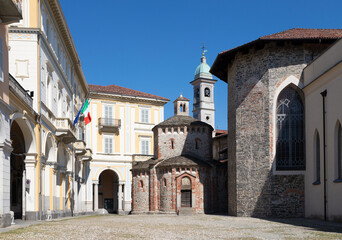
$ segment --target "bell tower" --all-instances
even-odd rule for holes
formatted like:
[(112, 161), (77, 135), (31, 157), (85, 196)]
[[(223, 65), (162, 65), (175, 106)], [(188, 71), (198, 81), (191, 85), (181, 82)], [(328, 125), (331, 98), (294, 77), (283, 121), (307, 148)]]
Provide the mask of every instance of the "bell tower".
[(174, 115), (180, 115), (189, 116), (189, 102), (190, 100), (182, 96), (182, 94), (180, 94), (180, 96), (173, 102), (174, 104)]
[(212, 74), (209, 72), (210, 66), (206, 63), (206, 59), (205, 55), (206, 51), (203, 45), (203, 51), (200, 65), (196, 68), (194, 80), (190, 82), (193, 86), (194, 93), (193, 114), (194, 118), (207, 123), (215, 129), (215, 116), (214, 95), (214, 84), (217, 82), (213, 78)]

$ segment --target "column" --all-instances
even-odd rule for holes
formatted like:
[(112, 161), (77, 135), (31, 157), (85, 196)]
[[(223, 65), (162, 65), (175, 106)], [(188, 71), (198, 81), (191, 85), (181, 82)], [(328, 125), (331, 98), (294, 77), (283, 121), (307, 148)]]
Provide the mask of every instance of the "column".
[(113, 211), (115, 210), (117, 199), (118, 199), (117, 194), (118, 190), (117, 189), (117, 183), (115, 180), (113, 183)]
[(98, 209), (98, 181), (94, 182), (94, 211), (97, 211)]
[[(25, 165), (26, 175), (26, 181), (27, 181), (31, 182), (26, 186), (28, 187), (25, 192), (25, 196), (21, 196), (24, 198), (22, 202), (26, 202), (26, 204), (25, 208), (26, 212), (22, 214), (25, 215), (25, 218), (31, 220), (37, 220), (38, 218), (38, 212), (39, 206), (35, 206), (38, 197), (36, 194), (36, 173), (35, 175), (36, 158), (37, 154), (33, 153), (25, 153), (26, 157), (24, 161)], [(25, 188), (25, 186), (22, 187)]]
[(123, 214), (122, 203), (122, 188), (123, 184), (119, 182), (118, 193), (118, 214)]
[[(11, 142), (7, 140), (6, 140), (2, 143), (0, 143), (0, 216), (1, 214), (0, 223), (0, 227), (6, 227), (11, 225), (10, 206), (10, 171), (10, 155), (12, 151)], [(0, 124), (0, 127), (3, 127), (3, 125)]]
[(122, 208), (124, 215), (125, 213), (126, 208), (125, 205), (125, 184), (122, 184)]

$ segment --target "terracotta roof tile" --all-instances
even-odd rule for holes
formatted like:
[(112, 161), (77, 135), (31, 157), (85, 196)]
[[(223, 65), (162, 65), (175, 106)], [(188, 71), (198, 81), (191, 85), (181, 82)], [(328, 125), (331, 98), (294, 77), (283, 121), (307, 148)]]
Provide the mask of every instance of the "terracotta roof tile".
[(180, 126), (206, 126), (211, 128), (212, 129), (211, 125), (208, 124), (204, 122), (198, 120), (190, 116), (182, 115), (175, 115), (160, 123), (153, 127), (153, 129), (161, 127)]
[(273, 34), (264, 36), (259, 38), (259, 39), (263, 40), (280, 39), (337, 39), (342, 38), (342, 29), (314, 29), (298, 28), (295, 28)]
[(229, 61), (234, 58), (235, 54), (240, 51), (243, 51), (254, 46), (263, 46), (266, 42), (273, 41), (287, 41), (289, 40), (305, 42), (303, 41), (311, 42), (320, 39), (326, 43), (332, 43), (337, 40), (342, 38), (342, 29), (316, 29), (298, 28), (295, 28), (269, 35), (263, 36), (255, 40), (229, 50), (223, 51), (219, 53), (209, 72), (226, 82), (227, 71), (226, 67)]
[(105, 86), (98, 85), (88, 84), (90, 92), (97, 92), (110, 93), (114, 94), (130, 96), (139, 97), (148, 98), (166, 101), (169, 101), (169, 99), (155, 95), (139, 91), (123, 87), (115, 85), (111, 85)]
[(224, 134), (228, 134), (228, 130), (222, 130), (216, 129), (216, 134), (219, 135)]
[(184, 97), (182, 95), (178, 97), (174, 102), (177, 101), (191, 101), (189, 99)]

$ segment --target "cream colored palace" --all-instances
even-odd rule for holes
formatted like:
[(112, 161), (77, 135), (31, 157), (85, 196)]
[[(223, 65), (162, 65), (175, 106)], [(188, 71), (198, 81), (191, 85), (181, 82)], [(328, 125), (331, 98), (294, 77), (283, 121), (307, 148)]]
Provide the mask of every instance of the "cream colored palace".
[[(0, 67), (0, 208), (0, 226), (4, 227), (9, 226), (14, 219), (24, 219), (29, 220), (46, 219), (104, 211), (120, 213), (128, 213), (131, 209), (131, 170), (132, 162), (146, 159), (153, 151), (152, 127), (164, 120), (163, 107), (169, 99), (117, 86), (88, 86), (81, 66), (81, 62), (58, 0), (1, 0), (6, 14), (0, 14)], [(92, 122), (86, 126), (82, 117), (75, 125), (73, 122), (87, 98), (91, 100), (88, 110), (91, 114)]]

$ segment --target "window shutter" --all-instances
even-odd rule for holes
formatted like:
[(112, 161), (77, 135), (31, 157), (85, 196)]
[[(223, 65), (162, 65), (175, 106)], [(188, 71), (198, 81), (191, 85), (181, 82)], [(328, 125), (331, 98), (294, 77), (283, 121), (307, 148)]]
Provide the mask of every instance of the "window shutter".
[(149, 153), (149, 140), (143, 139), (140, 141), (141, 145), (141, 154), (143, 154), (148, 155)]
[(3, 64), (3, 41), (1, 37), (0, 40), (0, 81), (2, 82), (4, 81)]
[(113, 153), (113, 138), (111, 137), (105, 137), (104, 140), (105, 144), (104, 145), (104, 152), (107, 153)]
[(111, 138), (109, 138), (109, 153), (113, 153), (113, 139)]

